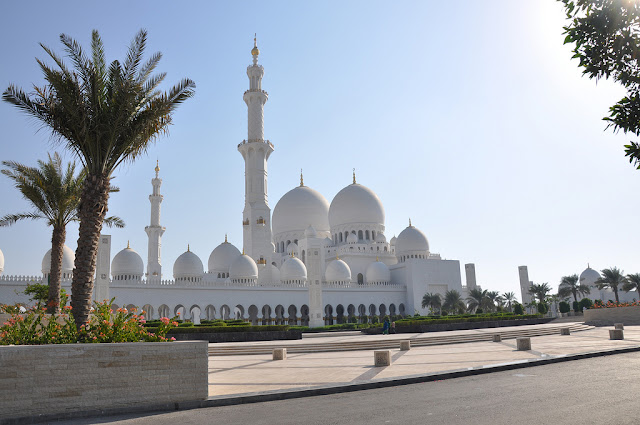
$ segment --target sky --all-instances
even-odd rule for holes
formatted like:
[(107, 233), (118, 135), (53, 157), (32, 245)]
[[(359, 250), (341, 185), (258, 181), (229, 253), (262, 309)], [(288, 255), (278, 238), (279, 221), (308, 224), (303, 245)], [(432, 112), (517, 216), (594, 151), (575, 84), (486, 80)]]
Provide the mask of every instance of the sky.
[[(88, 48), (92, 29), (98, 29), (104, 42), (108, 61), (124, 58), (131, 40), (142, 27), (148, 31), (147, 57), (159, 50), (164, 55), (157, 70), (167, 73), (165, 90), (186, 76), (197, 82), (196, 95), (178, 108), (169, 134), (151, 145), (147, 155), (116, 170), (114, 183), (122, 190), (109, 198), (109, 213), (125, 219), (126, 229), (104, 229), (112, 238), (112, 256), (130, 243), (146, 262), (151, 185), (157, 159), (162, 171), (163, 276), (171, 276), (174, 260), (189, 247), (206, 264), (211, 251), (227, 237), (241, 249), (244, 199), (244, 165), (236, 145), (247, 138), (247, 111), (242, 96), (249, 84), (246, 74), (255, 32), (265, 73), (262, 87), (270, 94), (265, 109), (265, 135), (276, 147), (268, 163), (269, 199), (272, 210), (282, 195), (298, 185), (301, 167), (306, 185), (322, 193), (329, 201), (352, 180), (352, 169), (356, 167), (357, 181), (375, 191), (384, 204), (388, 240), (411, 222), (428, 236), (431, 251), (460, 261), (464, 284), (464, 263), (475, 263), (478, 283), (485, 289), (519, 294), (518, 265), (528, 265), (530, 281), (557, 286), (562, 276), (582, 272), (588, 265), (598, 270), (615, 266), (627, 273), (640, 273), (640, 245), (636, 240), (640, 183), (640, 172), (627, 162), (623, 147), (631, 137), (605, 129), (608, 110), (625, 92), (612, 82), (583, 77), (562, 35), (565, 18), (560, 2), (548, 0), (429, 1), (219, 2), (128, 1), (96, 2), (77, 1), (49, 2), (25, 0), (2, 5), (7, 17), (0, 29), (0, 89), (14, 84), (28, 91), (44, 82), (34, 58), (46, 58), (39, 42), (63, 54), (59, 34), (66, 33)], [(48, 131), (4, 101), (0, 105), (0, 158), (32, 165), (55, 150), (71, 161), (73, 156), (51, 140)], [(5, 258), (5, 275), (40, 275), (42, 257), (50, 247), (51, 229), (42, 222), (22, 222), (0, 229), (0, 246)], [(31, 210), (7, 177), (0, 175), (0, 216)], [(76, 250), (77, 225), (67, 227), (67, 246)]]

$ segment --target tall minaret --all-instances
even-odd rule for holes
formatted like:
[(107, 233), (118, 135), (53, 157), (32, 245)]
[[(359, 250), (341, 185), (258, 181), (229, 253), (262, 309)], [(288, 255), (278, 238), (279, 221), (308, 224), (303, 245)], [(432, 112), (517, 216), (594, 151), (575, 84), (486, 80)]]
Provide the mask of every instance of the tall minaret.
[(166, 229), (160, 225), (160, 208), (163, 198), (160, 192), (160, 188), (162, 181), (159, 177), (160, 168), (157, 162), (155, 169), (156, 176), (152, 181), (153, 191), (149, 198), (151, 205), (151, 220), (150, 225), (144, 228), (148, 236), (148, 250), (147, 273), (147, 282), (160, 281), (162, 277), (161, 254), (161, 238)]
[(272, 143), (264, 139), (263, 109), (269, 95), (261, 89), (261, 83), (265, 68), (258, 64), (259, 51), (254, 37), (254, 46), (251, 52), (253, 59), (253, 64), (247, 67), (247, 74), (250, 81), (250, 88), (244, 94), (243, 98), (248, 108), (248, 139), (237, 146), (245, 161), (245, 205), (243, 213), (243, 245), (245, 253), (261, 264), (268, 264), (273, 252), (273, 247), (271, 237), (271, 219), (267, 193), (267, 161), (274, 148)]

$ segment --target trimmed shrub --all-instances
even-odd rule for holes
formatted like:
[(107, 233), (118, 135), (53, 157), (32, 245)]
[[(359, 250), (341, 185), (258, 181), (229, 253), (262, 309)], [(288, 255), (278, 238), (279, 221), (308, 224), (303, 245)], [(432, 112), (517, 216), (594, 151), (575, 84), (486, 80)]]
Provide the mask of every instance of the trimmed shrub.
[(580, 303), (576, 301), (573, 301), (573, 311), (577, 313), (581, 311)]
[(516, 315), (522, 315), (524, 314), (524, 310), (523, 305), (519, 303), (515, 303), (513, 307), (515, 316)]
[(538, 303), (537, 305), (537, 309), (538, 313), (543, 315), (547, 313), (548, 311), (548, 307), (546, 303)]
[(567, 313), (570, 311), (570, 307), (569, 303), (565, 301), (561, 301), (559, 304), (559, 309), (561, 313)]
[(372, 317), (371, 315), (371, 322), (372, 324), (376, 324), (379, 323), (379, 317), (377, 315), (373, 315)]
[(593, 305), (593, 303), (591, 299), (587, 298), (583, 298), (580, 302), (580, 307), (582, 311), (584, 308), (588, 309), (592, 307)]
[(483, 314), (483, 310), (481, 308), (477, 308), (475, 312), (477, 314)]

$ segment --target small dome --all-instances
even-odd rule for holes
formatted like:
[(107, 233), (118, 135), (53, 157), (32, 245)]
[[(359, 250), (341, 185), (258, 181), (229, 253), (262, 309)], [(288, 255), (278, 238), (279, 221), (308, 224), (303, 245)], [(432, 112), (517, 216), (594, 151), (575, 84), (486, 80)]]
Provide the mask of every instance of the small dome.
[(325, 278), (327, 282), (346, 282), (351, 280), (351, 271), (347, 263), (339, 259), (335, 259), (328, 264), (325, 273)]
[(385, 217), (384, 209), (381, 201), (377, 195), (370, 189), (357, 183), (354, 183), (342, 189), (334, 198), (331, 203), (329, 210), (329, 223), (332, 229), (337, 226), (349, 224), (367, 224), (384, 225)]
[(203, 264), (199, 257), (188, 249), (188, 250), (179, 256), (174, 263), (173, 270), (174, 279), (189, 278), (202, 278), (204, 273)]
[(1, 250), (0, 251), (0, 274), (1, 276), (4, 270), (4, 256)]
[(298, 245), (294, 242), (292, 242), (287, 246), (286, 251), (289, 256), (298, 254)]
[(397, 241), (397, 239), (395, 235), (391, 238), (390, 243), (390, 245), (393, 246), (395, 246)]
[[(75, 256), (75, 252), (65, 245), (63, 247), (63, 256), (61, 270), (62, 273), (72, 273), (74, 268)], [(45, 255), (42, 262), (42, 274), (49, 274), (51, 267), (51, 249), (49, 249)]]
[(601, 278), (601, 276), (597, 271), (593, 269), (588, 266), (580, 275), (579, 279), (579, 283), (582, 284), (592, 287), (596, 286), (595, 285), (595, 281)]
[(318, 192), (306, 186), (298, 186), (288, 192), (279, 200), (274, 209), (272, 219), (273, 235), (277, 238), (281, 233), (296, 232), (302, 233), (311, 225), (318, 232), (324, 232), (329, 233), (329, 223), (328, 219), (329, 205), (328, 201)]
[(284, 282), (295, 280), (307, 280), (307, 271), (306, 267), (302, 261), (296, 257), (289, 257), (284, 263), (281, 267), (280, 272), (281, 276), (281, 280)]
[(273, 282), (280, 282), (281, 280), (281, 275), (280, 271), (276, 266), (272, 264), (271, 266), (271, 270), (272, 278)]
[(400, 255), (409, 254), (428, 255), (429, 249), (428, 241), (424, 233), (415, 227), (410, 225), (401, 232), (396, 241), (396, 253)]
[(334, 245), (332, 238), (326, 237), (323, 242), (324, 247), (330, 247)]
[(354, 233), (350, 233), (347, 238), (347, 243), (353, 244), (358, 242), (358, 238), (356, 234)]
[(305, 237), (308, 238), (315, 238), (317, 237), (317, 233), (315, 229), (312, 225), (309, 225), (305, 231)]
[(231, 265), (236, 258), (242, 254), (232, 243), (228, 243), (225, 236), (225, 241), (216, 247), (211, 253), (208, 260), (208, 272), (221, 272), (228, 273)]
[(238, 256), (231, 265), (229, 271), (231, 279), (258, 279), (258, 268), (256, 262), (252, 258), (247, 255), (240, 254), (239, 258)]
[(369, 264), (366, 270), (365, 274), (367, 283), (386, 283), (390, 282), (390, 273), (389, 269), (385, 263), (377, 261)]
[(386, 239), (385, 235), (381, 232), (378, 232), (375, 237), (375, 241), (379, 243), (386, 243)]
[(111, 271), (112, 276), (129, 275), (142, 276), (144, 272), (144, 267), (142, 257), (135, 251), (128, 246), (116, 254), (112, 260)]

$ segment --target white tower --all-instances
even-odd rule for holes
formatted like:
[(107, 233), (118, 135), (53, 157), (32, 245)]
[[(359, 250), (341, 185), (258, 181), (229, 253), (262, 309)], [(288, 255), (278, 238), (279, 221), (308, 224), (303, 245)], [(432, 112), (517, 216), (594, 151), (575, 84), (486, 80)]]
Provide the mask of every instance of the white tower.
[(252, 258), (259, 264), (268, 264), (274, 251), (272, 243), (270, 209), (268, 205), (267, 186), (267, 160), (274, 149), (273, 144), (264, 139), (263, 109), (269, 95), (261, 89), (261, 81), (264, 74), (263, 66), (257, 64), (259, 52), (256, 39), (254, 37), (254, 47), (251, 51), (253, 58), (253, 64), (246, 69), (250, 82), (250, 88), (244, 94), (243, 98), (248, 108), (248, 138), (238, 145), (238, 150), (242, 155), (245, 162), (245, 205), (243, 213), (243, 245), (245, 253)]
[(149, 198), (151, 205), (151, 220), (150, 225), (144, 228), (148, 236), (148, 247), (147, 278), (148, 281), (160, 281), (162, 277), (161, 254), (161, 238), (167, 228), (160, 226), (160, 208), (163, 198), (160, 192), (160, 188), (162, 181), (159, 177), (159, 165), (157, 164), (155, 168), (156, 177), (152, 181), (153, 191)]
[(469, 264), (465, 264), (466, 283), (467, 287), (467, 291), (471, 291), (473, 289), (477, 288), (476, 275), (475, 268), (475, 264), (471, 263), (467, 263)]
[(519, 278), (521, 291), (522, 303), (524, 305), (531, 303), (532, 297), (533, 296), (529, 293), (529, 289), (531, 285), (528, 275), (528, 270), (527, 266), (519, 266), (518, 268), (519, 274)]

